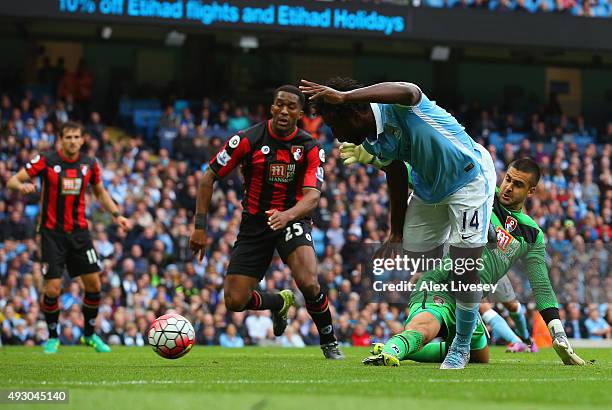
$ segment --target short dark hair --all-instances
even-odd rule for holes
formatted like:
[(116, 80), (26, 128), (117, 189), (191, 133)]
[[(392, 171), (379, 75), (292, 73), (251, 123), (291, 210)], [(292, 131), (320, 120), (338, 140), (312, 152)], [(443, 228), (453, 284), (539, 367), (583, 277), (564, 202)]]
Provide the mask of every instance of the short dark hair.
[(536, 186), (540, 180), (541, 172), (540, 168), (536, 161), (529, 157), (524, 157), (526, 158), (521, 158), (514, 161), (509, 164), (508, 168), (514, 168), (519, 171), (530, 174), (531, 176), (531, 180), (530, 182), (532, 187)]
[(59, 133), (60, 138), (63, 138), (65, 130), (72, 129), (77, 129), (82, 132), (83, 132), (83, 128), (81, 124), (77, 122), (73, 121), (67, 121), (60, 126)]
[(274, 99), (276, 99), (279, 92), (281, 92), (281, 91), (290, 93), (296, 95), (299, 99), (300, 106), (303, 107), (305, 106), (305, 96), (302, 92), (298, 87), (293, 85), (287, 84), (288, 85), (283, 85), (275, 89), (274, 94)]
[[(315, 107), (318, 114), (322, 116), (324, 121), (327, 122), (341, 121), (360, 113), (366, 112), (369, 105), (368, 103), (355, 103), (331, 104), (320, 99), (315, 102)], [(325, 81), (324, 84), (325, 85), (339, 91), (348, 91), (363, 87), (363, 85), (356, 80), (349, 77), (334, 77)]]

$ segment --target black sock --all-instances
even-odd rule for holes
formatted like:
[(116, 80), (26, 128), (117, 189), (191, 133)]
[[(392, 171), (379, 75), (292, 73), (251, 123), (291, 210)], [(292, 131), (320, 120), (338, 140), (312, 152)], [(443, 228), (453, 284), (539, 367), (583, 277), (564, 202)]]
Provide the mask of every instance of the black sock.
[(252, 291), (251, 297), (247, 303), (246, 309), (251, 310), (270, 310), (274, 311), (282, 309), (284, 305), (284, 299), (277, 293), (270, 293), (266, 292)]
[(44, 295), (41, 305), (41, 310), (43, 311), (46, 323), (48, 328), (49, 338), (58, 338), (57, 327), (60, 311), (59, 307), (58, 298), (52, 298)]
[(305, 302), (307, 310), (311, 316), (318, 330), (320, 338), (320, 344), (326, 344), (337, 341), (336, 340), (333, 329), (331, 313), (329, 309), (327, 296), (322, 291), (313, 299), (306, 298)]
[(96, 320), (98, 313), (101, 296), (101, 293), (99, 292), (94, 293), (86, 292), (84, 297), (83, 302), (82, 310), (84, 318), (84, 336), (89, 337), (93, 335), (96, 323)]

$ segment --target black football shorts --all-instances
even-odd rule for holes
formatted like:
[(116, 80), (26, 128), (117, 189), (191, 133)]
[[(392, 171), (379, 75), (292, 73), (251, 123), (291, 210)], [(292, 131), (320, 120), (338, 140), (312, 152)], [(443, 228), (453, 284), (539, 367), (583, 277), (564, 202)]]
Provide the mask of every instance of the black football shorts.
[(99, 272), (98, 256), (95, 250), (91, 237), (90, 232), (86, 230), (73, 231), (72, 233), (65, 233), (41, 229), (41, 248), (43, 273), (45, 280), (61, 278), (64, 268), (66, 268), (70, 277), (74, 278), (84, 274)]
[(288, 256), (299, 246), (308, 246), (315, 250), (311, 235), (312, 227), (310, 220), (305, 219), (291, 222), (281, 231), (272, 231), (267, 224), (267, 218), (257, 216), (243, 215), (239, 233), (231, 254), (227, 274), (239, 274), (253, 277), (262, 280), (268, 269), (276, 249), (283, 262), (287, 263)]

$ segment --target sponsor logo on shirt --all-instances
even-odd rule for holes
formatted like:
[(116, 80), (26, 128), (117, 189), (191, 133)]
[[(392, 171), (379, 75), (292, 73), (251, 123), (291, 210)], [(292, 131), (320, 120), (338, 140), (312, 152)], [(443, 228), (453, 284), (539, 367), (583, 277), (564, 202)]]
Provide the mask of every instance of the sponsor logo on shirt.
[(76, 178), (62, 177), (61, 180), (61, 195), (76, 195), (80, 194), (82, 183), (82, 178)]
[(498, 248), (503, 252), (507, 252), (506, 251), (514, 239), (514, 237), (507, 231), (500, 226), (498, 226), (497, 229), (497, 244)]
[(292, 182), (294, 178), (295, 174), (296, 166), (295, 164), (281, 163), (271, 163), (269, 167), (268, 180), (271, 182), (278, 182), (285, 183)]

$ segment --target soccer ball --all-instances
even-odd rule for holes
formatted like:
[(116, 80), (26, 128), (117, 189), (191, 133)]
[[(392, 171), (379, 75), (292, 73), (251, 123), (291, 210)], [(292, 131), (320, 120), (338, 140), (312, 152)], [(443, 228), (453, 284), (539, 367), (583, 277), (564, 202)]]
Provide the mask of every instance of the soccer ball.
[(195, 342), (195, 332), (193, 327), (187, 319), (180, 315), (172, 313), (160, 316), (152, 323), (148, 331), (148, 342), (156, 353), (165, 358), (170, 359), (176, 359), (182, 357), (190, 351)]

